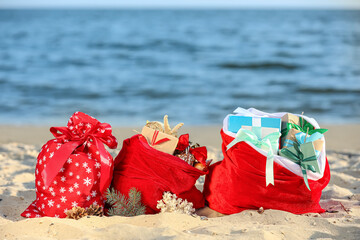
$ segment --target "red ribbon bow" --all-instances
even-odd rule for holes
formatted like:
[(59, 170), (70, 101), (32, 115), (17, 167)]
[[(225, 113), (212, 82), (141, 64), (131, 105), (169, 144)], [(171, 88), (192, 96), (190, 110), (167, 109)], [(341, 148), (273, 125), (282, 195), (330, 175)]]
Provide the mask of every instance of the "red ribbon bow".
[[(203, 147), (191, 148), (190, 148), (189, 152), (194, 155), (195, 159), (197, 160), (205, 166), (208, 164), (206, 164), (207, 156), (207, 150), (205, 146), (201, 146)], [(184, 134), (179, 137), (179, 141), (176, 150), (183, 151), (188, 147), (189, 147), (189, 134)]]
[(59, 172), (62, 167), (70, 156), (77, 148), (82, 146), (85, 142), (90, 141), (96, 146), (99, 152), (101, 167), (100, 192), (103, 193), (109, 185), (111, 181), (112, 162), (108, 158), (107, 151), (103, 144), (106, 144), (108, 147), (113, 149), (117, 147), (117, 143), (116, 139), (112, 134), (111, 126), (106, 123), (100, 123), (95, 119), (81, 112), (76, 112), (70, 119), (67, 127), (51, 127), (50, 132), (59, 140), (63, 142), (62, 146), (58, 150), (54, 152), (53, 158), (47, 163), (42, 175), (46, 189), (50, 186), (53, 180)]

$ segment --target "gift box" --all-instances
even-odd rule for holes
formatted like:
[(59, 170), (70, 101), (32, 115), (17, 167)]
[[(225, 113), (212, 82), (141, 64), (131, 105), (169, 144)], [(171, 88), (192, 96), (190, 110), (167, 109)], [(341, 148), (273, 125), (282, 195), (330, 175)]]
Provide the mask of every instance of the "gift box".
[(284, 146), (284, 142), (288, 133), (291, 129), (295, 129), (308, 134), (311, 135), (317, 132), (323, 134), (328, 130), (319, 128), (315, 129), (316, 128), (302, 117), (299, 117), (293, 114), (289, 113), (286, 114), (281, 117), (281, 135), (282, 133), (281, 142), (281, 146)]
[(256, 117), (246, 116), (230, 115), (228, 119), (228, 129), (230, 132), (237, 133), (240, 129), (244, 129), (249, 130), (253, 132), (261, 139), (270, 134), (276, 132), (280, 132), (281, 126), (281, 119), (279, 118)]
[(324, 141), (320, 139), (324, 136), (321, 133), (317, 132), (311, 135), (307, 135), (307, 134), (296, 129), (290, 129), (287, 134), (283, 141), (283, 145), (282, 148), (286, 148), (291, 147), (293, 146), (295, 142), (302, 144), (309, 142), (312, 142), (317, 156), (319, 155), (324, 145)]
[(316, 172), (320, 173), (320, 170), (318, 165), (317, 158), (313, 142), (309, 142), (302, 144), (294, 143), (294, 145), (290, 147), (281, 149), (279, 153), (279, 155), (287, 158), (299, 165), (302, 171), (303, 177), (304, 177), (304, 181), (308, 189), (310, 190), (307, 174), (307, 170), (311, 170), (312, 172)]
[(109, 152), (105, 149), (104, 144), (111, 148), (116, 148), (117, 142), (115, 138), (112, 134), (111, 126), (106, 123), (101, 123), (94, 118), (81, 112), (76, 112), (71, 117), (66, 127), (54, 127), (50, 128), (51, 133), (54, 135), (55, 139), (48, 141), (42, 148), (38, 156), (35, 172), (36, 199), (20, 216), (31, 218), (47, 216), (65, 218), (68, 210), (74, 207), (79, 207), (86, 208), (93, 204), (102, 207), (104, 206), (103, 194), (109, 186), (111, 182), (113, 170), (113, 159)]
[(149, 145), (155, 149), (172, 155), (174, 152), (177, 146), (178, 142), (178, 138), (173, 136), (145, 126), (142, 130), (141, 134), (145, 137)]

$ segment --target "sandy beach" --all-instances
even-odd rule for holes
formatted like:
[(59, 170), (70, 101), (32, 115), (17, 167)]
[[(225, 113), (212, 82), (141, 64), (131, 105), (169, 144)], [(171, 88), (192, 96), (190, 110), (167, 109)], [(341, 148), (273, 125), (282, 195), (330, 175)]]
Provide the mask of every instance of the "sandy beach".
[[(324, 189), (320, 205), (333, 213), (296, 215), (278, 210), (265, 210), (263, 214), (251, 209), (238, 214), (213, 218), (207, 218), (170, 213), (132, 217), (89, 217), (78, 220), (50, 218), (25, 219), (19, 215), (35, 199), (34, 175), (36, 158), (42, 145), (48, 140), (52, 138), (48, 126), (14, 126), (6, 125), (0, 126), (0, 239), (188, 239), (192, 238), (201, 239), (360, 239), (360, 139), (358, 135), (360, 131), (360, 125), (327, 125), (321, 126), (330, 130), (326, 134), (326, 148), (331, 170), (331, 180), (328, 186)], [(180, 133), (188, 132), (192, 140), (208, 147), (209, 158), (213, 158), (217, 161), (221, 160), (221, 151), (220, 126), (201, 126), (197, 127), (184, 127)], [(133, 129), (140, 131), (139, 127), (115, 128), (114, 133), (120, 143), (125, 139), (135, 134)], [(110, 151), (114, 158), (121, 148), (121, 144), (118, 148)], [(211, 211), (204, 209), (198, 214), (206, 213), (211, 217)], [(199, 178), (197, 185), (201, 190), (203, 181)]]

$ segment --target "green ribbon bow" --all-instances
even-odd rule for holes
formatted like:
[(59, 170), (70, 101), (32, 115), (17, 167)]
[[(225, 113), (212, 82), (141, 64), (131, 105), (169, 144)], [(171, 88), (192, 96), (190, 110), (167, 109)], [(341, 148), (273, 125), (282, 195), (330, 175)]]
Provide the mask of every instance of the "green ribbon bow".
[(318, 128), (320, 129), (315, 129), (312, 125), (301, 117), (299, 118), (300, 124), (301, 125), (297, 125), (293, 123), (287, 123), (287, 127), (283, 129), (282, 130), (281, 132), (282, 136), (286, 136), (288, 134), (289, 130), (293, 128), (305, 133), (307, 133), (310, 135), (317, 132), (322, 134), (328, 131), (328, 129), (324, 129)]
[[(303, 175), (304, 181), (310, 192), (311, 190), (308, 183), (307, 172), (306, 170), (311, 170), (312, 172), (316, 172), (320, 173), (320, 170), (318, 165), (317, 158), (315, 154), (311, 154), (311, 156), (304, 158), (304, 154), (303, 151), (305, 151), (305, 147), (302, 148), (304, 149), (300, 149), (300, 146), (296, 141), (293, 146), (294, 147), (288, 148), (284, 148), (280, 150), (281, 156), (282, 156), (286, 157), (300, 166)], [(308, 143), (302, 144), (302, 146), (307, 145), (312, 145), (311, 141)], [(295, 149), (296, 153), (295, 153), (290, 150), (288, 150), (292, 148)]]
[(278, 141), (280, 136), (281, 136), (280, 132), (275, 132), (270, 134), (266, 136), (262, 139), (259, 139), (256, 135), (256, 134), (249, 130), (244, 129), (240, 129), (236, 135), (235, 139), (232, 142), (227, 145), (227, 150), (229, 149), (239, 142), (245, 141), (250, 143), (259, 148), (267, 152), (266, 171), (266, 187), (270, 184), (274, 185), (274, 173), (273, 169), (274, 155), (274, 149), (278, 149)]

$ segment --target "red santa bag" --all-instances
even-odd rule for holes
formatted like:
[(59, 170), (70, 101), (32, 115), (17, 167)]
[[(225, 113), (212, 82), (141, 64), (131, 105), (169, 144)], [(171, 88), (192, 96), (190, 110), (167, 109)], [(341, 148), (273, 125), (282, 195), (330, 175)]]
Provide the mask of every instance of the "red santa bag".
[(209, 173), (206, 177), (204, 188), (204, 195), (210, 208), (224, 214), (231, 214), (238, 213), (247, 209), (258, 209), (262, 207), (265, 209), (274, 209), (286, 211), (296, 214), (301, 214), (311, 212), (315, 212), (320, 213), (324, 211), (319, 204), (322, 191), (328, 183), (330, 179), (330, 172), (327, 158), (323, 177), (316, 181), (308, 179), (309, 184), (311, 191), (306, 188), (303, 177), (295, 174), (274, 161), (274, 185), (270, 185), (266, 186), (265, 181), (266, 157), (258, 152), (251, 146), (245, 142), (240, 142), (226, 151), (226, 146), (235, 139), (224, 133), (222, 128), (221, 135), (223, 141), (222, 146), (222, 150), (224, 157), (223, 161), (218, 162), (210, 166)]
[(204, 207), (204, 199), (202, 194), (195, 186), (196, 180), (202, 175), (207, 173), (194, 167), (177, 157), (157, 150), (151, 147), (142, 135), (138, 134), (128, 139), (124, 140), (122, 149), (115, 160), (115, 166), (112, 187), (121, 193), (127, 195), (130, 189), (134, 187), (141, 191), (142, 197), (142, 202), (146, 207), (146, 213), (151, 214), (158, 213), (160, 210), (156, 208), (157, 201), (162, 199), (163, 193), (166, 191), (176, 194), (179, 198), (186, 199), (193, 204), (194, 209)]
[(50, 128), (51, 133), (55, 136), (55, 139), (49, 141), (43, 146), (39, 155), (38, 155), (35, 173), (36, 199), (20, 216), (31, 218), (47, 216), (65, 218), (67, 210), (77, 206), (85, 208), (93, 204), (103, 206), (103, 194), (110, 184), (113, 171), (113, 159), (109, 152), (105, 149), (104, 144), (112, 148), (116, 148), (117, 142), (115, 138), (112, 134), (112, 130), (110, 125), (106, 123), (101, 123), (94, 118), (87, 115), (81, 112), (76, 112), (71, 117), (66, 127), (54, 127)]

